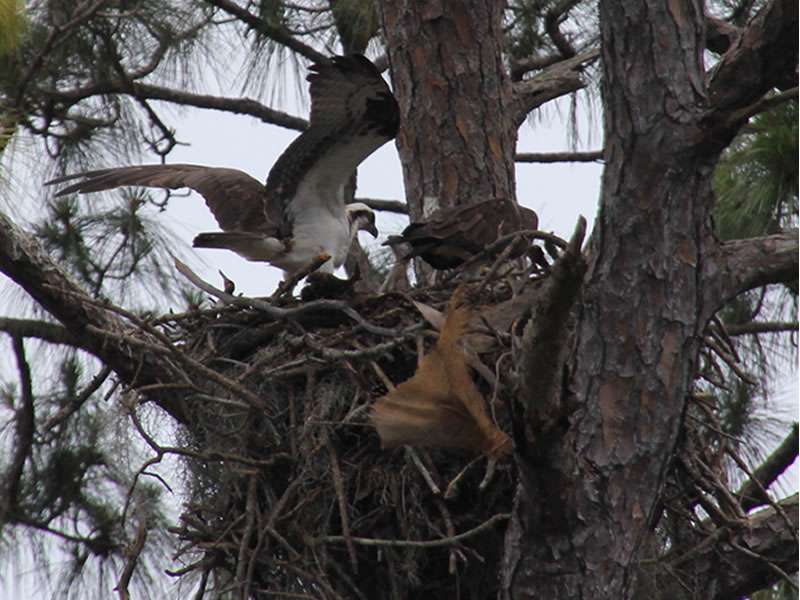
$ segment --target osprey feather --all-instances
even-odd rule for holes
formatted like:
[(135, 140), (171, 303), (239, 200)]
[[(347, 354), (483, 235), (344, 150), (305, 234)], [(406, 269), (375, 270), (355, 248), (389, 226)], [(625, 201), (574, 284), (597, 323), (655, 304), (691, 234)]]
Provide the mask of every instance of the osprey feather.
[[(538, 226), (538, 217), (534, 211), (517, 205), (512, 201), (503, 198), (486, 200), (469, 205), (436, 210), (427, 220), (410, 223), (399, 236), (390, 236), (384, 245), (407, 244), (411, 249), (402, 259), (407, 259), (419, 256), (434, 268), (442, 270), (456, 268), (497, 240), (499, 237), (522, 230), (535, 230)], [(520, 255), (516, 253), (512, 257)]]
[(132, 166), (97, 170), (53, 179), (47, 185), (80, 180), (57, 192), (58, 196), (76, 192), (86, 193), (126, 186), (150, 187), (172, 189), (189, 188), (201, 193), (223, 232), (201, 233), (193, 241), (195, 247), (229, 249), (249, 260), (267, 262), (284, 270), (286, 276), (303, 269), (320, 256), (332, 257), (320, 269), (330, 273), (345, 261), (353, 237), (362, 229), (377, 237), (374, 214), (365, 204), (357, 203), (344, 206), (344, 187), (359, 164), (383, 144), (395, 137), (399, 123), (399, 110), (396, 100), (377, 68), (363, 55), (335, 56), (329, 62), (312, 65), (307, 79), (310, 83), (311, 111), (308, 128), (289, 145), (270, 171), (265, 185), (244, 172), (234, 169), (184, 164)]

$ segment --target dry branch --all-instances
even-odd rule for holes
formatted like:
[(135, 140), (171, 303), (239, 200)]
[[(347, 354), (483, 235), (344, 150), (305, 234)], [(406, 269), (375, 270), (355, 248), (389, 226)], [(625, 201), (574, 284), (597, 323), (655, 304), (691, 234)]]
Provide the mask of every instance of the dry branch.
[(516, 103), (514, 122), (519, 126), (531, 111), (549, 101), (584, 88), (586, 84), (582, 71), (596, 60), (599, 56), (599, 50), (593, 49), (581, 53), (571, 58), (556, 63), (544, 69), (533, 77), (529, 79), (515, 83), (513, 87)]

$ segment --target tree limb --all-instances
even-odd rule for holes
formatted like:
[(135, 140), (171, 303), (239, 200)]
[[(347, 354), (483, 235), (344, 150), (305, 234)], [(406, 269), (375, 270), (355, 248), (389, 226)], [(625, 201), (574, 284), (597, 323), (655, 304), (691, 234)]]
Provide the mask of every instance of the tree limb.
[(727, 113), (741, 109), (757, 101), (775, 87), (785, 89), (796, 85), (798, 10), (798, 3), (794, 0), (773, 0), (761, 9), (726, 53), (712, 72), (708, 90), (711, 104), (718, 112)]
[(538, 153), (517, 153), (515, 156), (515, 162), (526, 163), (545, 163), (568, 162), (596, 162), (603, 159), (603, 150), (579, 152), (560, 152)]
[(268, 107), (254, 100), (247, 98), (232, 98), (193, 93), (136, 81), (127, 82), (119, 81), (109, 81), (73, 90), (64, 91), (54, 90), (41, 90), (42, 94), (52, 100), (73, 104), (89, 97), (107, 94), (125, 94), (140, 99), (168, 101), (175, 104), (222, 111), (252, 116), (266, 123), (275, 125), (298, 131), (304, 131), (308, 124), (307, 120)]
[(587, 85), (582, 73), (583, 69), (595, 61), (599, 55), (599, 49), (593, 49), (581, 53), (571, 58), (558, 62), (543, 70), (532, 78), (513, 84), (516, 107), (514, 121), (518, 127), (532, 110), (551, 100), (581, 89)]
[(717, 54), (723, 54), (736, 42), (741, 32), (737, 27), (722, 19), (714, 17), (710, 15), (706, 15), (706, 47), (711, 51)]
[(20, 405), (15, 411), (15, 438), (13, 446), (13, 455), (2, 483), (2, 496), (0, 496), (0, 530), (17, 506), (20, 485), (24, 470), (24, 466), (31, 452), (35, 427), (33, 389), (30, 370), (25, 354), (23, 338), (14, 334), (12, 338), (13, 347), (20, 379)]
[(206, 0), (210, 4), (217, 7), (240, 20), (249, 27), (276, 42), (292, 50), (302, 56), (315, 63), (328, 63), (328, 57), (294, 37), (282, 27), (271, 24), (251, 13), (246, 9), (229, 0)]
[(797, 321), (787, 322), (765, 322), (754, 321), (746, 323), (725, 325), (725, 331), (730, 336), (736, 336), (752, 334), (783, 332), (797, 332), (799, 325)]
[(71, 345), (69, 346), (81, 347), (80, 338), (61, 325), (37, 320), (0, 317), (0, 331), (3, 331), (13, 336), (18, 336), (24, 338), (34, 338), (54, 344)]
[(767, 502), (762, 490), (767, 489), (794, 461), (798, 454), (798, 423), (794, 423), (790, 432), (784, 440), (753, 473), (753, 478), (745, 482), (736, 493), (743, 511), (748, 511), (763, 505)]
[[(175, 375), (160, 356), (129, 343), (131, 338), (123, 334), (129, 332), (131, 328), (117, 316), (103, 309), (57, 266), (36, 239), (21, 230), (0, 212), (0, 270), (18, 284), (46, 310), (63, 324), (68, 333), (68, 337), (73, 336), (80, 348), (94, 355), (112, 368), (128, 386), (134, 387), (174, 380)], [(187, 420), (180, 398), (168, 393), (150, 395), (163, 408), (182, 423)], [(119, 333), (115, 336), (103, 335), (102, 331)]]
[(400, 214), (408, 215), (408, 205), (404, 202), (396, 200), (392, 200), (371, 198), (354, 198), (354, 202), (360, 202), (365, 204), (374, 210), (378, 210)]
[[(672, 552), (670, 558), (659, 560), (654, 568), (661, 571), (654, 582), (657, 598), (673, 600), (687, 598), (683, 580), (692, 582), (694, 597), (706, 597), (712, 600), (735, 600), (780, 581), (781, 575), (773, 567), (784, 573), (797, 572), (798, 548), (791, 530), (786, 524), (782, 515), (771, 507), (755, 514), (734, 528), (722, 527), (689, 552)], [(779, 502), (782, 511), (791, 519), (794, 530), (798, 528), (798, 496), (796, 494)], [(698, 581), (703, 584), (695, 586)], [(647, 579), (646, 573), (642, 578)]]
[[(721, 260), (720, 267), (715, 274), (711, 274), (719, 286), (719, 302), (723, 303), (741, 293), (754, 288), (773, 283), (786, 283), (796, 281), (798, 270), (798, 230), (791, 231), (765, 237), (730, 241), (721, 244)], [(715, 288), (709, 280), (709, 289)]]

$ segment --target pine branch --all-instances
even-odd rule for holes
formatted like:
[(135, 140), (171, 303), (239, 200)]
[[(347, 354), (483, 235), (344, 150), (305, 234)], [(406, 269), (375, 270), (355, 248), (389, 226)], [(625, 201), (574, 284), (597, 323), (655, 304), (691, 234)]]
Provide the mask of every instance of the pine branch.
[[(147, 349), (151, 344), (134, 344), (135, 338), (128, 334), (132, 329), (120, 318), (106, 310), (90, 297), (54, 263), (48, 254), (37, 240), (14, 225), (4, 214), (0, 213), (0, 270), (21, 287), (48, 312), (61, 322), (76, 345), (97, 357), (112, 368), (126, 384), (132, 387), (175, 381), (175, 375), (160, 355)], [(179, 421), (185, 422), (186, 418), (180, 398), (168, 392), (151, 394), (153, 399)]]
[(603, 150), (579, 152), (561, 152), (539, 153), (517, 153), (515, 156), (515, 162), (524, 163), (546, 163), (569, 162), (596, 162), (603, 159)]
[(222, 111), (252, 116), (266, 123), (298, 131), (304, 131), (308, 124), (307, 120), (268, 107), (254, 100), (247, 98), (232, 98), (195, 93), (134, 81), (128, 83), (120, 81), (110, 81), (69, 91), (49, 90), (40, 91), (49, 99), (71, 104), (90, 97), (109, 94), (123, 94), (146, 100), (162, 100), (175, 104)]
[(76, 347), (80, 347), (80, 338), (61, 325), (35, 320), (0, 317), (0, 330), (5, 332), (12, 336), (18, 336), (24, 338), (34, 338), (54, 344), (67, 345)]
[(26, 358), (23, 338), (14, 334), (12, 340), (20, 381), (20, 405), (15, 412), (15, 438), (13, 446), (13, 453), (9, 466), (2, 483), (2, 494), (0, 498), (0, 530), (7, 521), (16, 508), (25, 464), (32, 450), (35, 428), (34, 399), (30, 368)]
[(757, 238), (730, 241), (721, 244), (721, 260), (716, 266), (720, 267), (709, 277), (707, 290), (715, 289), (718, 296), (715, 300), (721, 304), (745, 291), (773, 283), (789, 283), (797, 280), (798, 264), (798, 231), (793, 231)]
[(328, 57), (295, 38), (285, 28), (270, 24), (250, 12), (246, 9), (229, 0), (207, 0), (209, 4), (217, 7), (240, 20), (253, 30), (257, 31), (275, 42), (288, 48), (315, 63), (328, 63)]
[(743, 510), (748, 511), (768, 503), (762, 491), (768, 489), (773, 482), (794, 462), (798, 455), (798, 423), (794, 423), (791, 431), (784, 440), (753, 473), (753, 478), (745, 482), (736, 493)]
[(514, 120), (518, 127), (531, 111), (549, 101), (584, 88), (587, 84), (582, 73), (583, 69), (593, 63), (599, 56), (599, 50), (593, 49), (581, 53), (571, 58), (558, 62), (543, 70), (534, 77), (514, 84), (513, 89), (515, 97), (516, 111)]
[(730, 336), (738, 336), (742, 335), (767, 333), (786, 332), (797, 332), (799, 325), (797, 321), (789, 322), (765, 322), (753, 321), (746, 323), (725, 325), (726, 333)]

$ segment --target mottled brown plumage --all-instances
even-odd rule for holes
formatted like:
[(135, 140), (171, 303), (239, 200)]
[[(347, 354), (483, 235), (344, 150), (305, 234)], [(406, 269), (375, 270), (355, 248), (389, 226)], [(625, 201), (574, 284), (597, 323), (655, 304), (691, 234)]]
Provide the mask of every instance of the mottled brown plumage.
[(521, 230), (534, 229), (538, 228), (538, 218), (535, 212), (504, 199), (491, 199), (470, 205), (438, 210), (424, 221), (413, 222), (398, 236), (391, 236), (383, 245), (408, 244), (410, 249), (403, 259), (420, 257), (436, 269), (449, 269), (458, 267), (502, 236)]

